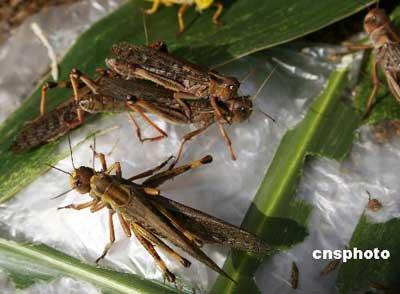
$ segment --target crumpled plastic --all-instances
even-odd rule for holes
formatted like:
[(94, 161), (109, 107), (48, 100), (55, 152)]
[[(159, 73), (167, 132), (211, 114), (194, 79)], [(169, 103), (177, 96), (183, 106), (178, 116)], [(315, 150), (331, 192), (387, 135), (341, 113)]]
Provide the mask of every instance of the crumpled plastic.
[[(324, 48), (311, 48), (309, 54), (303, 54), (294, 46), (283, 46), (243, 58), (217, 69), (224, 73), (244, 79), (240, 91), (242, 95), (255, 93), (269, 73), (276, 68), (270, 80), (255, 100), (255, 108), (249, 121), (226, 127), (238, 156), (238, 161), (232, 161), (217, 127), (213, 126), (205, 133), (187, 144), (181, 164), (211, 153), (215, 159), (213, 163), (182, 175), (160, 187), (163, 195), (237, 225), (241, 222), (263, 178), (283, 135), (303, 118), (312, 100), (323, 88), (330, 73), (336, 66), (326, 61)], [(347, 244), (368, 200), (367, 190), (385, 205), (380, 211), (368, 214), (372, 221), (385, 221), (399, 215), (399, 204), (395, 199), (398, 184), (395, 178), (400, 147), (398, 138), (385, 145), (374, 143), (368, 128), (361, 128), (360, 142), (356, 143), (348, 159), (343, 164), (327, 159), (316, 159), (306, 166), (297, 197), (311, 203), (313, 207), (308, 226), (310, 234), (304, 242), (276, 255), (264, 263), (257, 272), (256, 281), (263, 293), (293, 293), (289, 283), (292, 260), (296, 262), (300, 270), (299, 291), (306, 293), (336, 293), (334, 285), (336, 273), (320, 279), (319, 272), (328, 262), (312, 260), (312, 249), (342, 249)], [(93, 214), (88, 211), (59, 210), (55, 208), (72, 203), (81, 203), (90, 198), (71, 192), (61, 199), (49, 200), (54, 196), (69, 189), (69, 181), (65, 175), (52, 169), (23, 190), (14, 199), (0, 206), (0, 221), (11, 235), (28, 241), (44, 243), (91, 263), (100, 255), (107, 241), (107, 211), (101, 211)], [(90, 133), (101, 130), (97, 138), (97, 150), (106, 154), (108, 163), (121, 162), (123, 175), (128, 177), (155, 166), (177, 151), (182, 135), (195, 128), (191, 126), (172, 126), (154, 117), (155, 122), (169, 134), (168, 138), (158, 142), (140, 144), (125, 114), (104, 116), (70, 134), (74, 146)], [(39, 81), (48, 64), (47, 54), (29, 29), (21, 27), (0, 50), (0, 65), (7, 66), (12, 59), (15, 66), (0, 74), (1, 91), (0, 98), (0, 120), (4, 119), (33, 88), (32, 84), (16, 85), (15, 80)], [(149, 279), (162, 280), (162, 275), (152, 259), (134, 237), (127, 239), (116, 220), (116, 242), (101, 265), (123, 271), (140, 274)], [(186, 270), (160, 252), (168, 267), (178, 276), (178, 283), (191, 284), (201, 292), (207, 293), (218, 275), (191, 258), (192, 266)], [(64, 39), (71, 22), (60, 21), (48, 26), (49, 17), (41, 15), (36, 19), (47, 34), (58, 55), (62, 56), (79, 32), (88, 27), (85, 17), (77, 17), (76, 34)], [(71, 279), (64, 278), (47, 284), (37, 284), (24, 292), (28, 293), (62, 292), (71, 288)], [(74, 149), (75, 166), (92, 166), (91, 142), (86, 141)], [(97, 15), (87, 19), (92, 21), (114, 8), (118, 1), (90, 1), (87, 8), (87, 15)], [(205, 246), (204, 251), (221, 267), (228, 251), (217, 246)], [(83, 292), (96, 291), (93, 287), (83, 282), (73, 281), (75, 287)], [(65, 158), (56, 165), (67, 171), (72, 169), (70, 158)], [(153, 131), (145, 122), (139, 121), (144, 135), (153, 135)], [(26, 63), (20, 52), (31, 46), (30, 62)], [(267, 112), (278, 120), (273, 124), (261, 111)], [(4, 289), (13, 289), (10, 283), (0, 281)], [(64, 139), (60, 147), (65, 150), (69, 147)], [(23, 71), (16, 70), (16, 65), (23, 65)]]

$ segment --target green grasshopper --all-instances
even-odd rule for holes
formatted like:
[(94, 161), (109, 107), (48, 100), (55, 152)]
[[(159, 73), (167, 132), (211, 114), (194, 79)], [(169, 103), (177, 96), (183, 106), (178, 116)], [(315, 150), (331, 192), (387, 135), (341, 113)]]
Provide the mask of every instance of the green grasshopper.
[[(73, 209), (77, 210), (88, 208), (93, 212), (105, 208), (109, 210), (109, 241), (102, 254), (95, 262), (98, 262), (105, 257), (115, 240), (113, 215), (117, 214), (120, 223), (127, 237), (134, 235), (154, 259), (166, 279), (170, 282), (175, 282), (175, 275), (169, 271), (165, 264), (156, 251), (155, 246), (185, 267), (189, 267), (192, 263), (177, 253), (161, 239), (165, 239), (220, 274), (232, 280), (223, 270), (200, 249), (205, 244), (219, 244), (260, 256), (270, 253), (272, 248), (255, 235), (207, 214), (164, 197), (160, 195), (158, 188), (162, 183), (183, 173), (197, 168), (212, 161), (212, 157), (209, 155), (185, 165), (166, 170), (160, 171), (167, 163), (170, 158), (159, 166), (127, 179), (123, 178), (120, 163), (116, 162), (109, 168), (104, 155), (95, 151), (93, 146), (93, 156), (98, 158), (102, 167), (100, 171), (96, 171), (94, 167), (81, 166), (76, 168), (73, 160), (71, 144), (69, 139), (71, 158), (73, 168), (72, 172), (63, 171), (56, 167), (52, 167), (69, 175), (71, 188), (82, 194), (87, 194), (93, 199), (85, 203), (68, 205), (59, 209)], [(141, 185), (132, 181), (148, 177)], [(114, 170), (116, 174), (111, 174)]]

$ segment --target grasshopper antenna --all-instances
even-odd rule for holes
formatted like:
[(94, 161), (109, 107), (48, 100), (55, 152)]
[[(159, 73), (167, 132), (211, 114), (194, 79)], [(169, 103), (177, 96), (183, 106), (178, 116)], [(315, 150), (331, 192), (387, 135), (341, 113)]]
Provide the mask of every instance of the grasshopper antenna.
[(73, 188), (70, 189), (59, 194), (58, 195), (51, 198), (49, 199), (53, 200), (58, 198), (67, 194), (73, 190), (75, 189)]
[(264, 87), (271, 78), (275, 71), (277, 67), (276, 65), (273, 69), (264, 80), (260, 86), (255, 94), (250, 98), (253, 100), (257, 99), (256, 98), (260, 93)]
[(71, 173), (70, 173), (59, 168), (55, 166), (49, 164), (45, 164), (48, 166), (63, 173), (67, 174), (71, 176)]
[(145, 45), (148, 46), (149, 44), (148, 34), (146, 20), (146, 15), (144, 10), (142, 8), (142, 18), (144, 31)]
[[(254, 100), (255, 100), (267, 83), (271, 78), (275, 71), (277, 67), (276, 65), (264, 80), (260, 86), (255, 94), (249, 99)], [(276, 121), (277, 120), (270, 115), (260, 110), (259, 110), (260, 112), (270, 119), (275, 123)]]
[(68, 141), (69, 145), (70, 155), (72, 166), (75, 170), (76, 169), (74, 164), (73, 155), (71, 141), (69, 134), (68, 135)]

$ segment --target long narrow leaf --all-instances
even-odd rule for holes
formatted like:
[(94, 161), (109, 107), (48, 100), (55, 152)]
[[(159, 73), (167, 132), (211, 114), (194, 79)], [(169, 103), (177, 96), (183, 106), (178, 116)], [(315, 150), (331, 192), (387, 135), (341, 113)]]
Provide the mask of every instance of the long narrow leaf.
[(90, 283), (107, 293), (179, 293), (177, 290), (155, 281), (151, 281), (132, 274), (128, 274), (100, 268), (84, 263), (74, 258), (45, 245), (21, 244), (3, 239), (0, 239), (0, 267), (7, 272), (17, 288), (25, 288), (39, 281), (50, 281), (61, 277), (66, 276), (85, 281)]
[[(308, 156), (322, 156), (341, 161), (349, 151), (354, 139), (354, 132), (359, 124), (360, 119), (355, 110), (343, 104), (340, 100), (341, 94), (346, 83), (347, 71), (337, 71), (332, 74), (326, 88), (313, 103), (306, 117), (293, 129), (288, 131), (283, 138), (269, 169), (242, 224), (243, 227), (259, 235), (279, 248), (286, 247), (303, 239), (307, 230), (303, 227), (308, 216), (309, 207), (295, 200), (297, 186), (300, 179), (305, 161)], [(224, 270), (239, 283), (234, 283), (220, 276), (213, 288), (213, 293), (241, 293), (247, 289), (257, 290), (254, 280), (254, 274), (261, 260), (238, 252), (232, 252), (225, 263)]]

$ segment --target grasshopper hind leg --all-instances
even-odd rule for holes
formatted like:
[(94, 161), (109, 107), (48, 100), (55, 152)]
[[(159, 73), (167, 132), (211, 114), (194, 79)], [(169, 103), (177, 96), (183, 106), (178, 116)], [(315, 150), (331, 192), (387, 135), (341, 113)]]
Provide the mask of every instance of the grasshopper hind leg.
[(169, 282), (174, 283), (176, 279), (174, 274), (170, 272), (165, 263), (161, 258), (154, 248), (153, 244), (144, 237), (141, 234), (135, 227), (136, 226), (132, 226), (132, 229), (136, 237), (146, 250), (154, 259), (156, 263), (160, 269), (163, 273), (163, 275)]

